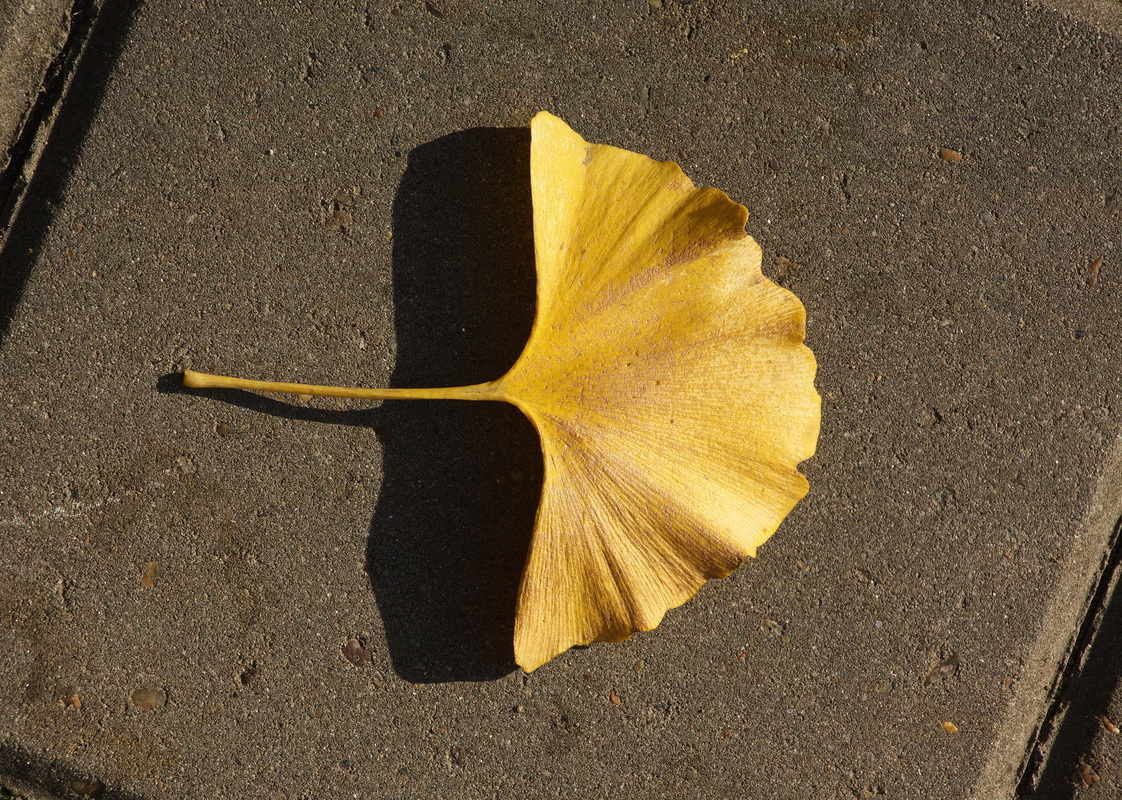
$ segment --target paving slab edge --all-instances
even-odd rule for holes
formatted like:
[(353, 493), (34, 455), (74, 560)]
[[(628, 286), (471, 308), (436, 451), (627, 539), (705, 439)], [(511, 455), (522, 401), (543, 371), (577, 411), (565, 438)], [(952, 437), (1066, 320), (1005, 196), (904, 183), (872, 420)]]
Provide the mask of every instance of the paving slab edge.
[(1057, 717), (1066, 675), (1077, 665), (1093, 631), (1088, 630), (1103, 589), (1111, 577), (1113, 562), (1119, 555), (1117, 536), (1122, 515), (1122, 435), (1115, 440), (1103, 465), (1080, 531), (1074, 538), (1076, 548), (1056, 583), (1041, 621), (1038, 638), (1030, 653), (1019, 682), (1020, 690), (1009, 706), (974, 791), (976, 798), (1017, 798), (1045, 764), (1051, 742), (1050, 733), (1058, 728)]
[(1122, 600), (1117, 588), (1122, 581), (1122, 520), (1115, 525), (1109, 557), (1092, 601), (1077, 637), (1075, 646), (1064, 671), (1058, 680), (1054, 700), (1043, 723), (1036, 745), (1030, 754), (1018, 791), (1021, 798), (1050, 798), (1055, 785), (1049, 783), (1047, 776), (1050, 770), (1073, 773), (1077, 765), (1071, 762), (1072, 750), (1062, 745), (1068, 726), (1079, 724), (1081, 718), (1093, 716), (1102, 710), (1097, 706), (1089, 706), (1081, 693), (1088, 681), (1103, 678), (1089, 674), (1089, 665), (1096, 656), (1101, 661), (1105, 648), (1118, 647), (1108, 627), (1104, 630), (1113, 603)]
[(0, 772), (0, 800), (57, 800), (57, 796), (45, 792), (28, 783)]
[(63, 42), (44, 72), (36, 93), (36, 99), (23, 118), (21, 127), (5, 157), (4, 167), (0, 174), (0, 250), (4, 244), (47, 142), (59, 111), (67, 94), (78, 64), (104, 4), (98, 0), (74, 0), (67, 17), (68, 28)]

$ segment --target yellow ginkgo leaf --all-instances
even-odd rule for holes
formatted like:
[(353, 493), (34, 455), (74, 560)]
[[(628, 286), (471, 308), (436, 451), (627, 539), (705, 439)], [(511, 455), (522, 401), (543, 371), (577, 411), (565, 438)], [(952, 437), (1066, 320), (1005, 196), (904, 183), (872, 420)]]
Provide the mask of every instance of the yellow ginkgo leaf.
[(574, 645), (622, 639), (657, 626), (666, 611), (687, 601), (707, 579), (726, 576), (765, 541), (808, 489), (796, 465), (813, 454), (819, 430), (820, 400), (813, 386), (815, 360), (803, 343), (805, 312), (797, 297), (762, 276), (760, 248), (744, 231), (748, 211), (716, 189), (696, 189), (678, 166), (610, 146), (589, 144), (558, 118), (542, 111), (532, 122), (531, 172), (538, 285), (536, 319), (524, 352), (506, 375), (491, 383), (443, 389), (359, 389), (252, 381), (186, 372), (185, 385), (380, 399), (409, 398), (501, 400), (517, 405), (538, 429), (545, 461), (542, 493), (516, 609), (514, 650), (517, 663), (529, 672)]

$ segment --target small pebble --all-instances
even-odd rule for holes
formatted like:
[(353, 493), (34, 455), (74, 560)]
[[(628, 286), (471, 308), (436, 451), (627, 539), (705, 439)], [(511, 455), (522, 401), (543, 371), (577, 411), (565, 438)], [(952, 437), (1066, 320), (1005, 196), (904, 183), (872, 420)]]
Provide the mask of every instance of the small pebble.
[(782, 256), (777, 256), (774, 260), (776, 268), (776, 277), (781, 280), (786, 278), (796, 272), (803, 268), (800, 264), (792, 260)]
[(345, 659), (355, 666), (360, 666), (367, 665), (372, 663), (372, 653), (366, 648), (362, 644), (358, 639), (351, 638), (341, 650), (341, 652)]
[(771, 619), (765, 619), (764, 623), (761, 627), (761, 630), (768, 632), (775, 637), (780, 637), (784, 632), (784, 626), (778, 621)]
[(941, 724), (944, 730), (949, 733), (955, 733), (958, 731), (958, 727), (954, 723), (949, 721), (946, 721)]
[(1102, 720), (1102, 727), (1109, 732), (1115, 735), (1120, 735), (1120, 728), (1109, 719), (1103, 716)]
[(1098, 278), (1103, 262), (1103, 258), (1099, 257), (1093, 262), (1088, 273), (1088, 284), (1093, 288), (1097, 285)]
[(85, 797), (93, 797), (98, 795), (105, 790), (104, 784), (98, 780), (75, 779), (70, 781), (70, 787), (75, 794)]
[(142, 688), (133, 691), (130, 698), (133, 704), (138, 708), (145, 710), (152, 710), (163, 707), (167, 701), (166, 691), (160, 689)]
[(611, 703), (617, 705), (621, 703), (621, 699), (619, 695), (614, 690), (610, 690), (609, 697)]
[(154, 588), (155, 584), (155, 574), (156, 562), (150, 561), (146, 565), (145, 573), (141, 580), (144, 587), (148, 589)]
[(322, 223), (324, 229), (331, 231), (346, 231), (354, 222), (352, 215), (341, 208), (337, 208)]
[(939, 149), (939, 155), (942, 160), (950, 162), (960, 162), (962, 159), (962, 155), (958, 151), (945, 147)]

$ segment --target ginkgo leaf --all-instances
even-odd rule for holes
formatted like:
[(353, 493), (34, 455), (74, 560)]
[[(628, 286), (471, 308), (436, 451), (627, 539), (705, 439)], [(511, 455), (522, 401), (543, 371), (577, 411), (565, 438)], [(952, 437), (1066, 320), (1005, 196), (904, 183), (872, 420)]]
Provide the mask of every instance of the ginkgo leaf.
[(518, 406), (539, 430), (544, 460), (542, 493), (516, 608), (514, 648), (517, 663), (529, 672), (574, 645), (620, 640), (658, 625), (666, 611), (687, 601), (708, 579), (726, 576), (774, 532), (809, 487), (796, 465), (815, 453), (821, 404), (813, 385), (815, 361), (804, 340), (805, 312), (797, 297), (762, 276), (760, 247), (743, 229), (749, 212), (716, 188), (696, 189), (678, 166), (607, 145), (589, 144), (555, 116), (542, 111), (532, 121), (531, 170), (537, 279), (537, 314), (526, 348), (507, 374), (491, 383), (442, 389), (359, 389), (240, 380), (187, 371), (185, 385), (381, 399), (408, 398), (503, 400)]

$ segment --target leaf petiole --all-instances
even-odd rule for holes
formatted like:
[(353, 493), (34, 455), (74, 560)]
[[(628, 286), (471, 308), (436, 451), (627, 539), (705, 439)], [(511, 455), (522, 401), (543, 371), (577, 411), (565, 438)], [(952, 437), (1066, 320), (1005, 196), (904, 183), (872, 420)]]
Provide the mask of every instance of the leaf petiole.
[(471, 400), (502, 400), (506, 399), (497, 391), (495, 382), (458, 387), (409, 389), (405, 388), (393, 388), (375, 389), (250, 380), (185, 370), (183, 374), (183, 386), (190, 388), (223, 388), (291, 394), (380, 400), (399, 399), (418, 399), (441, 400), (448, 399)]

